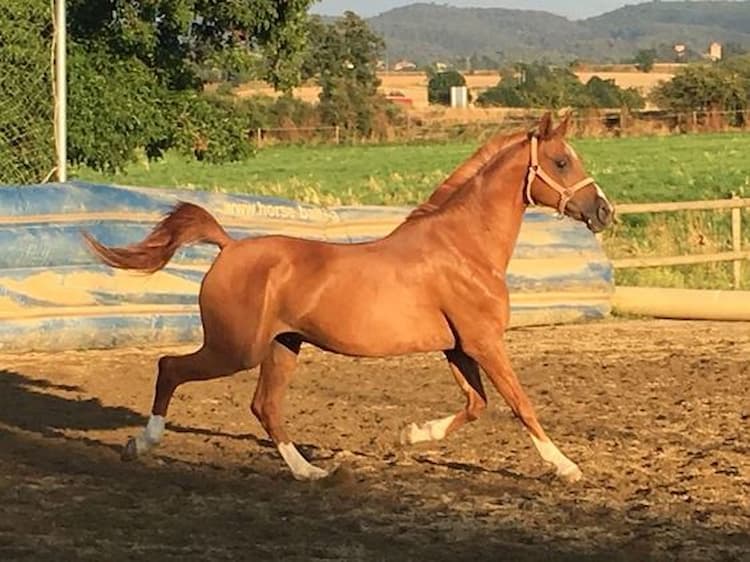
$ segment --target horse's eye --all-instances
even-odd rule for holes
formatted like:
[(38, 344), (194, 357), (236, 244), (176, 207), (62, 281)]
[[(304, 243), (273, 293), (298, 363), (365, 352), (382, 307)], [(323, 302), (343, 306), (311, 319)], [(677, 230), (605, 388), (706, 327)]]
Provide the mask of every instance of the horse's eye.
[(555, 162), (557, 167), (561, 170), (565, 169), (566, 168), (568, 163), (567, 160), (568, 159), (559, 159)]

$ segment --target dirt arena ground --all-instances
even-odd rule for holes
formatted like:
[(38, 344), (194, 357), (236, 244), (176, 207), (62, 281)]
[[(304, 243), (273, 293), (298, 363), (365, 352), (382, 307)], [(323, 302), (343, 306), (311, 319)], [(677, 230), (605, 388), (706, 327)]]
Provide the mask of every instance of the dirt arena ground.
[(463, 402), (440, 356), (357, 361), (306, 350), (286, 404), (291, 433), (314, 461), (325, 467), (345, 466), (333, 479), (316, 483), (294, 482), (248, 411), (255, 374), (182, 387), (173, 401), (165, 441), (153, 456), (131, 464), (119, 461), (120, 445), (145, 422), (151, 399), (155, 359), (165, 351), (156, 349), (0, 356), (0, 560), (555, 560), (682, 560), (750, 560), (750, 324), (613, 321), (590, 325), (516, 330), (508, 336), (515, 365), (551, 437), (583, 468), (585, 480), (571, 487), (555, 480), (540, 462), (530, 442), (493, 390), (485, 417), (443, 442), (407, 448), (394, 444), (401, 426), (453, 413)]

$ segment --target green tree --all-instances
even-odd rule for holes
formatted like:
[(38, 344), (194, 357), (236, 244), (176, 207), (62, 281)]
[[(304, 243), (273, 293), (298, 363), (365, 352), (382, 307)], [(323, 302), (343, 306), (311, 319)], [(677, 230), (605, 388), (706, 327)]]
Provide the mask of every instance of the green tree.
[(583, 85), (569, 68), (553, 68), (541, 63), (519, 64), (511, 71), (506, 70), (501, 73), (501, 81), (496, 87), (488, 89), (478, 97), (477, 104), (487, 106), (496, 105), (510, 107), (536, 107), (559, 108), (570, 106), (581, 107), (587, 105), (588, 101)]
[(214, 69), (219, 77), (237, 79), (249, 75), (265, 79), (279, 90), (288, 91), (299, 82), (307, 30), (307, 9), (314, 0), (237, 0), (230, 2), (209, 0), (68, 0), (70, 66), (69, 153), (72, 161), (103, 169), (119, 169), (143, 148), (149, 157), (159, 157), (167, 148), (176, 147), (207, 160), (224, 160), (244, 157), (248, 153), (247, 120), (235, 113), (239, 110), (224, 100), (197, 95), (205, 81), (211, 79)]
[(342, 127), (345, 131), (367, 136), (373, 133), (375, 116), (384, 110), (385, 100), (378, 92), (379, 80), (376, 73), (377, 61), (384, 48), (384, 43), (381, 37), (371, 31), (366, 22), (352, 12), (348, 11), (332, 24), (326, 24), (316, 17), (311, 23), (311, 44), (304, 67), (306, 75), (315, 75), (321, 88), (320, 105), (323, 122)]
[(455, 70), (449, 70), (432, 74), (428, 82), (428, 103), (435, 104), (450, 105), (451, 99), (451, 87), (455, 87), (466, 86), (466, 81), (463, 75)]
[(170, 93), (159, 81), (149, 67), (136, 58), (113, 60), (107, 51), (88, 49), (74, 43), (69, 48), (68, 64), (69, 84), (68, 109), (68, 158), (73, 164), (86, 165), (99, 170), (115, 171), (134, 159), (138, 149), (144, 149), (149, 156), (158, 157), (162, 150), (169, 146), (173, 128), (172, 122)]
[(616, 85), (614, 79), (605, 80), (597, 76), (593, 76), (585, 86), (586, 93), (589, 98), (589, 107), (606, 108), (617, 108), (642, 109), (645, 105), (645, 100), (635, 88), (623, 89)]
[(655, 89), (652, 95), (655, 102), (662, 107), (680, 112), (697, 111), (741, 111), (748, 107), (748, 77), (728, 67), (702, 64), (693, 64), (680, 69), (671, 81), (664, 83)]
[(606, 81), (594, 76), (585, 86), (570, 68), (552, 67), (539, 63), (533, 64), (518, 64), (514, 69), (501, 71), (501, 80), (498, 85), (483, 92), (477, 99), (477, 105), (487, 106), (560, 108), (567, 107), (585, 108), (606, 107), (617, 107), (640, 108), (646, 103), (635, 89), (622, 90), (612, 81)]
[(650, 72), (653, 68), (656, 61), (657, 54), (654, 49), (640, 49), (634, 58), (634, 62), (639, 71), (646, 73)]
[(307, 10), (314, 0), (238, 0), (231, 2), (220, 2), (213, 0), (67, 0), (71, 41), (87, 44), (95, 43), (118, 58), (135, 57), (156, 71), (161, 81), (173, 88), (183, 89), (197, 84), (196, 67), (220, 51), (238, 46), (261, 53), (266, 62), (263, 77), (280, 90), (288, 90), (298, 83), (306, 34)]

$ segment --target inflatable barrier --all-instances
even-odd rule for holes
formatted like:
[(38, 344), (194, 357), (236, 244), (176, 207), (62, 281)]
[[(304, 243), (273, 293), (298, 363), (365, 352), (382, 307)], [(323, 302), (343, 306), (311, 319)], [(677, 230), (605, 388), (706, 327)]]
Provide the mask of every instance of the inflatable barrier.
[[(345, 243), (366, 241), (385, 236), (403, 220), (410, 209), (383, 207), (342, 207), (327, 209), (274, 198), (193, 191), (110, 186), (73, 182), (62, 184), (0, 187), (0, 351), (61, 350), (200, 342), (201, 332), (197, 301), (200, 282), (218, 249), (200, 244), (181, 250), (164, 270), (151, 276), (111, 269), (96, 262), (81, 242), (80, 229), (86, 229), (106, 245), (125, 245), (141, 240), (178, 199), (204, 205), (234, 237), (280, 234)], [(565, 323), (608, 316), (613, 282), (613, 270), (594, 236), (579, 224), (567, 219), (559, 221), (545, 212), (528, 211), (509, 271), (513, 326)]]

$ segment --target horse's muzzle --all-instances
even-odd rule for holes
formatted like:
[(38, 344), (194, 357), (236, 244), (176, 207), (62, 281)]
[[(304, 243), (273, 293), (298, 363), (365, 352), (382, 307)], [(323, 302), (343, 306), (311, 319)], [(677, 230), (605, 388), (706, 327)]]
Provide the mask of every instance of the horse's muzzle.
[(597, 233), (602, 231), (612, 224), (614, 215), (614, 210), (610, 203), (605, 199), (601, 197), (597, 197), (589, 212), (583, 213), (583, 219), (587, 226), (592, 232)]

